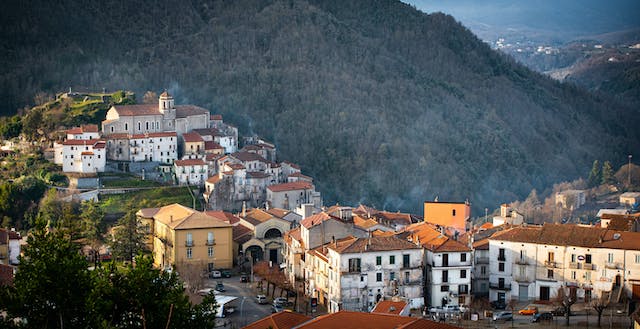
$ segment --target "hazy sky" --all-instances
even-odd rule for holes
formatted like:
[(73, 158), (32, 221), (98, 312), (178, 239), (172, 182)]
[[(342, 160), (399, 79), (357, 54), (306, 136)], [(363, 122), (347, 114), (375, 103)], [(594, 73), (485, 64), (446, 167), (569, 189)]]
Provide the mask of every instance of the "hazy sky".
[(477, 34), (484, 32), (509, 29), (532, 30), (538, 32), (561, 34), (566, 38), (570, 38), (630, 29), (640, 27), (640, 0), (518, 0), (401, 0), (407, 3), (414, 5), (419, 9), (428, 13), (439, 11), (450, 14)]

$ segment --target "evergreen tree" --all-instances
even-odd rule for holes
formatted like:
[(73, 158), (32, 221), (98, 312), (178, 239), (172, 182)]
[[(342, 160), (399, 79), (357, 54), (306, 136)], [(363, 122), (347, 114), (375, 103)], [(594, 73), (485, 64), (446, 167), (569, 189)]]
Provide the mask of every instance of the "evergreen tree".
[(90, 201), (82, 204), (82, 212), (80, 216), (82, 223), (82, 228), (83, 236), (92, 249), (95, 263), (97, 265), (99, 253), (98, 252), (100, 247), (104, 241), (103, 232), (104, 234), (104, 225), (103, 221), (104, 217), (104, 212), (95, 201)]
[(608, 161), (603, 162), (602, 171), (601, 183), (604, 184), (610, 184), (614, 182), (614, 173), (610, 162)]
[(588, 179), (588, 186), (590, 187), (594, 187), (600, 184), (601, 178), (600, 167), (599, 162), (598, 160), (594, 160), (591, 171), (590, 171)]
[(114, 235), (113, 240), (111, 243), (112, 253), (118, 258), (124, 259), (131, 262), (137, 254), (146, 250), (145, 237), (145, 231), (140, 222), (137, 218), (134, 210), (130, 210), (118, 221), (118, 225), (114, 229)]

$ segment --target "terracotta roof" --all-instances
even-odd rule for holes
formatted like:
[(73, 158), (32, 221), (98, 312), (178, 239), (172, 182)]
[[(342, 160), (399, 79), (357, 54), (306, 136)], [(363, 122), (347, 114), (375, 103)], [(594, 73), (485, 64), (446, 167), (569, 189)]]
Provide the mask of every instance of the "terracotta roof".
[(213, 141), (205, 141), (205, 150), (211, 150), (224, 149), (224, 147), (223, 147), (217, 143)]
[[(622, 231), (632, 231), (633, 225), (636, 222), (634, 221), (638, 218), (632, 217), (616, 217), (612, 218), (609, 218), (609, 222), (607, 226), (608, 229)], [(603, 219), (605, 219), (604, 216)]]
[(189, 116), (199, 115), (204, 114), (209, 114), (208, 110), (198, 106), (192, 105), (177, 105), (179, 106), (175, 106), (176, 110), (176, 118), (185, 118)]
[(222, 121), (223, 119), (222, 115), (218, 114), (211, 114), (210, 116), (210, 120), (218, 120)]
[(477, 250), (489, 250), (489, 240), (487, 237), (486, 239), (478, 240), (479, 241), (474, 241), (473, 246), (474, 249)]
[(578, 224), (553, 224), (547, 223), (542, 226), (518, 226), (495, 234), (490, 238), (491, 240), (519, 242), (552, 245), (572, 246), (591, 248), (623, 249), (632, 250), (640, 250), (640, 232), (628, 232), (612, 230), (606, 228), (576, 225)]
[(240, 220), (241, 219), (231, 213), (219, 210), (208, 210), (210, 211), (205, 211), (205, 214), (226, 222), (227, 222), (233, 225), (239, 222)]
[(292, 328), (297, 325), (306, 322), (312, 318), (302, 314), (296, 313), (287, 310), (285, 311), (279, 312), (268, 316), (260, 320), (254, 322), (242, 328), (249, 329), (265, 329), (269, 328), (274, 329), (288, 329)]
[(406, 240), (398, 238), (394, 236), (373, 236), (370, 238), (354, 238), (330, 244), (327, 247), (339, 253), (358, 253), (384, 251), (414, 249), (420, 249), (422, 248)]
[(89, 155), (93, 156), (95, 154), (92, 152), (84, 151), (86, 152), (81, 152), (81, 155)]
[(157, 213), (152, 217), (156, 220), (168, 226), (173, 229), (187, 229), (208, 228), (231, 227), (231, 224), (205, 214), (205, 213), (194, 210), (178, 204), (172, 204), (172, 205), (161, 207)]
[(81, 125), (80, 127), (75, 127), (66, 131), (67, 134), (74, 134), (91, 133), (95, 133), (99, 132), (98, 126), (94, 124), (89, 124), (85, 125)]
[(405, 228), (405, 231), (411, 233), (409, 236), (413, 242), (418, 242), (425, 248), (435, 252), (443, 252), (447, 251), (456, 252), (462, 252), (471, 250), (467, 245), (455, 240), (446, 232), (443, 234), (439, 231), (436, 225), (426, 222), (419, 223), (413, 224)]
[(388, 222), (390, 223), (404, 225), (410, 225), (412, 222), (410, 214), (405, 213), (381, 211), (374, 215), (373, 216), (378, 218), (378, 221)]
[(148, 132), (150, 133), (140, 134), (134, 134), (129, 136), (130, 139), (141, 139), (147, 138), (168, 137), (173, 137), (177, 136), (176, 132)]
[(240, 218), (242, 218), (248, 222), (254, 225), (257, 225), (264, 222), (274, 218), (274, 216), (264, 210), (256, 208), (254, 208), (247, 211), (245, 216), (240, 216)]
[(174, 163), (177, 166), (185, 166), (202, 165), (206, 165), (206, 164), (203, 160), (199, 159), (188, 159), (184, 160), (175, 160)]
[(271, 208), (265, 211), (279, 218), (283, 218), (291, 211), (283, 209), (279, 208)]
[(285, 238), (288, 237), (289, 237), (296, 240), (300, 243), (302, 243), (301, 232), (300, 226), (286, 232), (285, 234)]
[(208, 183), (215, 184), (219, 182), (222, 178), (218, 175), (214, 175), (216, 176), (211, 176), (213, 177), (208, 178), (206, 182)]
[(491, 222), (487, 222), (483, 224), (478, 228), (483, 229), (488, 229), (493, 228), (493, 224)]
[(130, 116), (153, 115), (161, 115), (157, 104), (138, 104), (136, 105), (114, 105), (113, 107), (117, 112), (119, 116)]
[(378, 225), (378, 221), (377, 223), (374, 219), (369, 219), (363, 218), (357, 215), (356, 214), (353, 218), (354, 224), (357, 226), (367, 229), (373, 226)]
[(260, 155), (259, 154), (250, 152), (243, 151), (241, 152), (232, 153), (231, 156), (239, 160), (244, 162), (249, 161), (257, 161), (266, 162), (266, 159)]
[(310, 183), (305, 181), (301, 181), (297, 182), (293, 182), (273, 185), (267, 187), (267, 189), (271, 190), (273, 192), (282, 192), (286, 191), (303, 190), (312, 189), (313, 187), (314, 186)]
[(404, 301), (380, 300), (375, 306), (371, 313), (375, 313), (394, 314), (399, 315), (402, 311), (408, 304)]
[(291, 167), (299, 170), (300, 168), (297, 164), (289, 162), (290, 161), (284, 161), (281, 163), (291, 166)]
[(204, 141), (200, 135), (196, 133), (192, 132), (188, 133), (184, 133), (182, 136), (184, 141), (187, 142), (202, 142)]
[(74, 139), (70, 139), (63, 142), (63, 145), (83, 145), (92, 146), (99, 140), (93, 139), (95, 140), (90, 140)]
[(201, 136), (220, 136), (220, 132), (215, 128), (199, 128), (197, 129), (193, 129), (192, 132), (194, 132), (200, 135)]
[(363, 328), (372, 329), (407, 329), (411, 328), (432, 329), (448, 329), (459, 328), (450, 325), (419, 318), (402, 316), (389, 314), (356, 312), (352, 311), (341, 311), (320, 316), (294, 327), (297, 329), (324, 329), (328, 328), (351, 329), (359, 329)]
[(296, 172), (291, 174), (290, 173), (289, 177), (297, 177), (299, 178), (312, 180), (312, 177), (308, 176), (305, 175), (300, 173), (301, 172)]
[(339, 220), (339, 219), (328, 214), (324, 212), (320, 212), (320, 213), (310, 216), (304, 219), (300, 222), (301, 225), (308, 229), (316, 225), (318, 225), (322, 222), (331, 219)]
[(95, 148), (93, 149), (101, 149), (106, 147), (106, 142), (101, 140), (100, 140), (96, 142), (93, 147)]
[(240, 170), (245, 169), (245, 166), (241, 164), (237, 163), (230, 163), (232, 164), (227, 164), (228, 167), (234, 170)]
[(253, 230), (241, 224), (240, 224), (233, 226), (232, 231), (233, 240), (236, 242), (241, 244), (246, 242), (250, 240), (253, 236)]
[(153, 216), (161, 209), (159, 208), (142, 208), (135, 214), (143, 218), (153, 218)]

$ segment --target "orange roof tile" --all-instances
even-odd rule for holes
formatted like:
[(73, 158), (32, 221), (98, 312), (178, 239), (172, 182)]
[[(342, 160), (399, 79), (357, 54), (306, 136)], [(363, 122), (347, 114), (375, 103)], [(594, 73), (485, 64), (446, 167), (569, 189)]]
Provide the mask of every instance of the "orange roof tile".
[(358, 253), (384, 251), (414, 249), (420, 249), (420, 247), (406, 240), (398, 238), (395, 236), (373, 236), (370, 238), (357, 238), (340, 241), (336, 241), (336, 243), (329, 244), (327, 247), (339, 253)]
[(448, 329), (459, 328), (446, 324), (418, 318), (401, 316), (397, 315), (376, 313), (368, 313), (348, 311), (338, 311), (340, 312), (319, 316), (295, 327), (297, 329), (322, 329), (329, 328), (352, 329), (359, 329), (363, 328), (372, 329), (389, 329), (412, 328), (435, 329)]
[(339, 219), (328, 214), (324, 212), (320, 212), (320, 213), (310, 216), (302, 220), (301, 220), (300, 224), (306, 228), (308, 229), (314, 226), (319, 224), (324, 221), (331, 219), (339, 220)]
[(380, 300), (375, 306), (371, 313), (394, 314), (399, 315), (402, 311), (408, 304), (404, 301)]
[(245, 329), (265, 329), (269, 328), (274, 329), (290, 329), (311, 319), (312, 318), (302, 314), (296, 313), (287, 310), (285, 311), (279, 312), (268, 316), (260, 320), (254, 322), (242, 328)]
[(310, 183), (305, 181), (298, 181), (300, 182), (295, 182), (279, 184), (269, 186), (266, 188), (270, 190), (273, 192), (280, 192), (298, 190), (303, 190), (312, 189), (313, 187), (314, 186)]
[(184, 141), (187, 142), (202, 142), (204, 141), (200, 135), (196, 133), (190, 132), (192, 133), (184, 133), (182, 136)]
[(185, 166), (202, 165), (206, 165), (206, 164), (203, 160), (199, 159), (188, 159), (184, 160), (175, 160), (174, 163), (177, 166)]

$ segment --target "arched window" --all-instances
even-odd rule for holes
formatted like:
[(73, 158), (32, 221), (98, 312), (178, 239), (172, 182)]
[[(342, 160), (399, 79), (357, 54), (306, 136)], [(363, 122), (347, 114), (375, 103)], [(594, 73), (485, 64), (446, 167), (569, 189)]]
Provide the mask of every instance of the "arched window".
[(125, 131), (128, 131), (128, 123), (125, 123), (124, 128)]
[(282, 237), (282, 233), (278, 229), (274, 228), (271, 228), (265, 232), (265, 234), (264, 238), (271, 239), (278, 238)]
[(146, 125), (146, 130), (149, 130), (149, 123), (147, 120)]
[(138, 129), (140, 132), (141, 128), (141, 122), (138, 122)]

